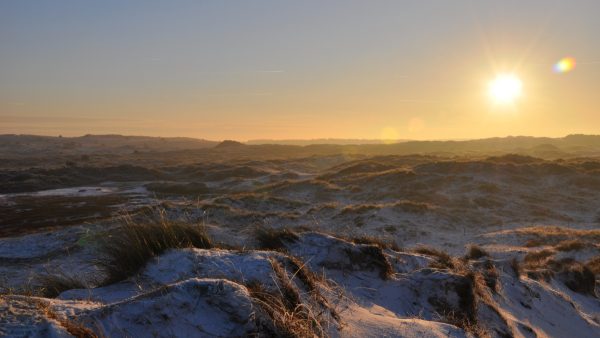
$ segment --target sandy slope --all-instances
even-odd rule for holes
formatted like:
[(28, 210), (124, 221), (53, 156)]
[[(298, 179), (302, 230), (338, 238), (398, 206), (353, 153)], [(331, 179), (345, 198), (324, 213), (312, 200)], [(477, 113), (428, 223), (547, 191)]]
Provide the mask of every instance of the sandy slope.
[[(97, 288), (65, 291), (54, 299), (12, 295), (0, 297), (0, 334), (7, 336), (67, 336), (75, 322), (99, 334), (114, 337), (137, 336), (245, 336), (273, 330), (273, 322), (248, 287), (256, 282), (269, 292), (278, 293), (285, 289), (285, 282), (290, 280), (292, 289), (299, 294), (302, 306), (316, 313), (325, 335), (345, 337), (462, 337), (484, 333), (492, 337), (597, 337), (600, 333), (600, 301), (594, 296), (573, 292), (559, 280), (539, 281), (516, 275), (507, 259), (482, 259), (466, 262), (463, 268), (429, 268), (436, 258), (426, 255), (382, 249), (372, 245), (355, 244), (326, 235), (310, 232), (299, 235), (298, 240), (285, 242), (286, 252), (189, 249), (172, 250), (148, 263), (138, 276), (122, 282)], [(300, 258), (316, 274), (315, 285), (311, 287), (299, 274), (299, 270), (289, 260), (288, 255)], [(493, 288), (470, 275), (485, 276), (491, 265), (496, 273)], [(277, 274), (274, 264), (284, 267), (285, 275)], [(391, 275), (384, 275), (388, 263)]]

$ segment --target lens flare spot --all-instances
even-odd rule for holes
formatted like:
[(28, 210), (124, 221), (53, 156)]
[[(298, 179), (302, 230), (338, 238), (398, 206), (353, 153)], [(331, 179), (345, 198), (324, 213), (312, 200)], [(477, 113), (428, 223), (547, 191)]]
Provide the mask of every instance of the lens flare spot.
[(557, 73), (566, 73), (571, 71), (575, 68), (576, 64), (576, 60), (574, 58), (570, 57), (565, 57), (558, 61), (553, 67), (554, 71)]
[(399, 134), (395, 128), (390, 127), (386, 127), (381, 130), (380, 137), (383, 143), (388, 144), (395, 143), (397, 142), (399, 138)]
[(411, 118), (408, 124), (408, 131), (411, 133), (417, 133), (421, 132), (424, 128), (425, 124), (424, 120), (418, 117), (414, 117), (412, 118)]

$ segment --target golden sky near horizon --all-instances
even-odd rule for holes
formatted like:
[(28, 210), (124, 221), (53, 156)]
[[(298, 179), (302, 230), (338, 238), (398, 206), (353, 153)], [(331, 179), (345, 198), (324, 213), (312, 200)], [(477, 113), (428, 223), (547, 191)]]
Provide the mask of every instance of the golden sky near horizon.
[[(0, 56), (0, 133), (24, 133), (69, 136), (104, 133), (162, 136), (184, 136), (218, 140), (341, 138), (458, 139), (513, 135), (562, 136), (572, 133), (599, 134), (600, 46), (596, 43), (600, 25), (600, 2), (588, 0), (568, 1), (330, 1), (285, 2), (273, 0), (246, 2), (198, 1), (118, 1), (86, 2), (61, 0), (52, 2), (24, 1), (0, 2), (0, 42), (5, 48)], [(519, 80), (518, 94), (510, 83), (490, 95), (491, 82), (510, 75)], [(566, 63), (555, 65), (568, 56), (577, 62), (573, 69)]]

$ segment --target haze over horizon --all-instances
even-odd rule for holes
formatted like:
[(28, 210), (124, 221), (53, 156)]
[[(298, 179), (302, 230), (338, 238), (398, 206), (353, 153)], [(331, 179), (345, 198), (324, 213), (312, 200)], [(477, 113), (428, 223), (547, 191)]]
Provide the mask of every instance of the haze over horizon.
[[(4, 47), (0, 60), (0, 133), (56, 135), (113, 134), (190, 137), (215, 140), (351, 138), (355, 139), (470, 139), (516, 135), (562, 137), (571, 134), (598, 134), (600, 97), (596, 92), (600, 79), (600, 47), (595, 43), (600, 26), (596, 17), (600, 9), (598, 1), (455, 1), (451, 2), (357, 1), (305, 1), (296, 3), (267, 0), (234, 3), (217, 1), (108, 1), (88, 3), (72, 0), (46, 1), (6, 1), (0, 3), (0, 42)], [(514, 74), (522, 83), (519, 93), (500, 105), (488, 96), (489, 83), (503, 73)], [(552, 67), (565, 56), (576, 59), (576, 68), (560, 73)]]

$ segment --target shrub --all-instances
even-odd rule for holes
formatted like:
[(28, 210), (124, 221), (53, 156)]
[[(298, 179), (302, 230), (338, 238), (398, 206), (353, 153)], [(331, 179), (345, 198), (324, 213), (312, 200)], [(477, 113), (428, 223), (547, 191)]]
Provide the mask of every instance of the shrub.
[(147, 223), (136, 223), (128, 219), (115, 233), (111, 234), (102, 241), (101, 250), (103, 258), (100, 259), (99, 264), (105, 271), (109, 278), (103, 283), (108, 284), (123, 280), (133, 275), (143, 267), (149, 259), (162, 253), (171, 248), (185, 248), (189, 247), (204, 248), (209, 248), (213, 246), (203, 227), (195, 224), (169, 221), (164, 217), (157, 221), (151, 221)]

